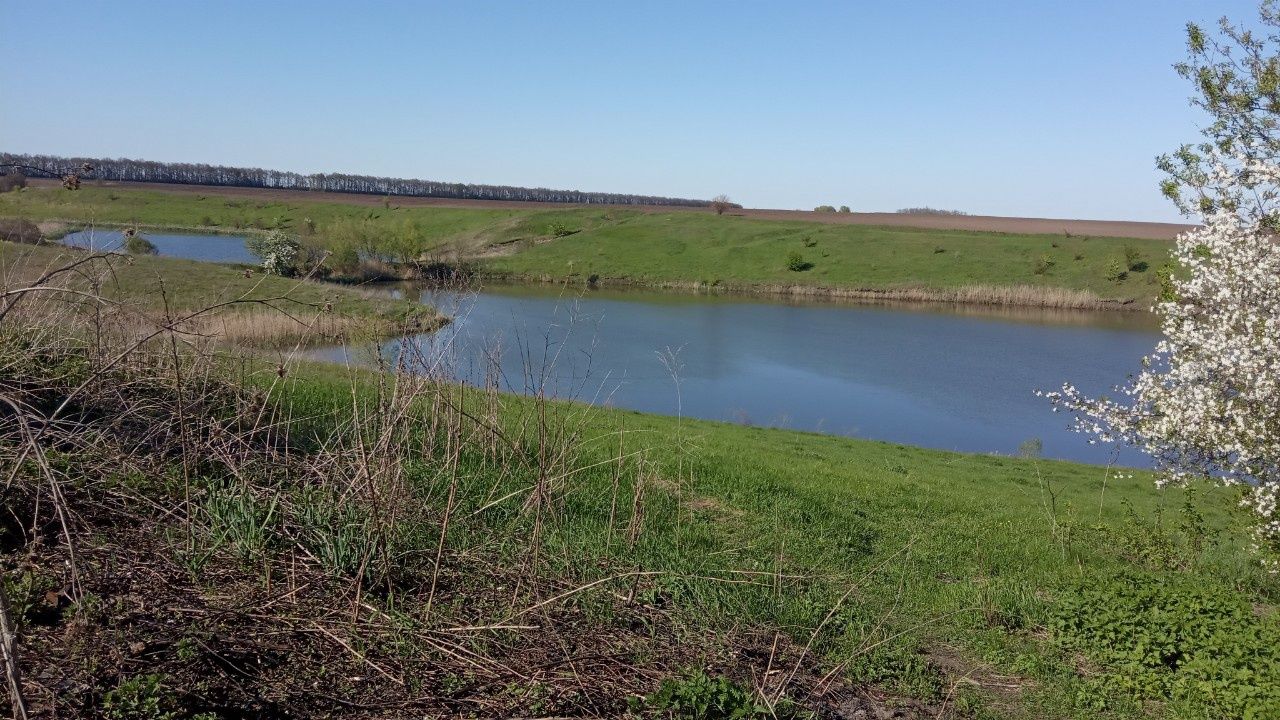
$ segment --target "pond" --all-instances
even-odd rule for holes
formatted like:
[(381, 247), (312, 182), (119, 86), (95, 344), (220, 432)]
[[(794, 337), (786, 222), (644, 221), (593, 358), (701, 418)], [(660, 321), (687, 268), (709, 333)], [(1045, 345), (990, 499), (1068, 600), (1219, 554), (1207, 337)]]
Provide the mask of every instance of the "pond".
[[(454, 378), (481, 385), (499, 366), (502, 389), (578, 400), (648, 412), (811, 431), (958, 451), (1017, 454), (1025, 443), (1040, 446), (1045, 457), (1103, 464), (1113, 459), (1114, 447), (1088, 444), (1087, 438), (1068, 430), (1070, 417), (1056, 412), (1033, 391), (1057, 389), (1065, 380), (1090, 393), (1108, 393), (1136, 369), (1160, 337), (1152, 316), (1142, 313), (878, 306), (609, 291), (572, 292), (540, 287), (491, 286), (478, 293), (423, 291), (422, 300), (455, 317), (455, 322), (440, 332), (386, 343), (379, 351), (392, 359), (408, 346), (416, 362), (446, 365)], [(332, 361), (368, 362), (372, 351), (328, 347), (316, 355)], [(1148, 464), (1137, 452), (1123, 451), (1116, 460), (1131, 467)]]
[[(141, 235), (157, 247), (158, 255), (221, 263), (259, 264), (259, 260), (246, 249), (246, 237), (231, 235), (183, 233), (160, 231), (142, 231)], [(75, 247), (108, 251), (120, 251), (123, 247), (123, 231), (116, 229), (103, 229), (99, 228), (73, 232), (66, 235), (61, 242)]]

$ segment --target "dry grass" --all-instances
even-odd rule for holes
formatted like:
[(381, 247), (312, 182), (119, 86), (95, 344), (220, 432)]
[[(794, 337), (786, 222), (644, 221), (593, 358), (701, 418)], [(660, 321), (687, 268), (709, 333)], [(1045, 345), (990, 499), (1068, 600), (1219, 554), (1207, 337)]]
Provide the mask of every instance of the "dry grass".
[[(1104, 310), (1145, 311), (1149, 306), (1134, 301), (1102, 298), (1091, 291), (1027, 285), (1000, 286), (978, 285), (950, 288), (905, 287), (901, 288), (852, 288), (806, 285), (709, 283), (694, 281), (639, 281), (599, 277), (595, 285), (602, 287), (631, 287), (704, 294), (724, 294), (863, 301), (875, 303), (906, 303), (1035, 308), (1062, 310)], [(495, 277), (503, 281), (533, 282), (560, 285), (566, 282), (564, 278), (549, 276), (516, 276), (502, 274)]]

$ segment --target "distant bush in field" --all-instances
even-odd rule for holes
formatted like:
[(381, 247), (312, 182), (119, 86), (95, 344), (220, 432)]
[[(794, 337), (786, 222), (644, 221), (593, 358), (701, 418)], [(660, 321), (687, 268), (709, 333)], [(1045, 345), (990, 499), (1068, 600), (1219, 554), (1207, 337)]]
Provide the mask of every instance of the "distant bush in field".
[(578, 232), (578, 230), (571, 229), (563, 223), (559, 222), (553, 222), (548, 227), (548, 233), (558, 238), (568, 236)]
[(803, 256), (798, 252), (793, 252), (788, 255), (787, 267), (790, 271), (801, 272), (811, 269), (813, 264), (805, 260)]
[(1128, 270), (1124, 263), (1118, 260), (1113, 260), (1108, 264), (1106, 272), (1106, 279), (1117, 282), (1125, 280), (1128, 274)]
[(1148, 269), (1149, 264), (1141, 259), (1141, 252), (1132, 246), (1127, 246), (1124, 248), (1125, 264), (1129, 271), (1138, 272), (1143, 272)]
[(714, 197), (711, 201), (711, 206), (717, 215), (723, 215), (728, 209), (741, 208), (741, 206), (732, 202), (727, 195), (722, 194)]
[(926, 207), (918, 207), (898, 209), (896, 214), (921, 215), (936, 215), (959, 216), (967, 216), (969, 213), (963, 211), (938, 209)]
[(815, 207), (814, 212), (832, 213), (836, 212), (836, 208), (831, 205), (822, 205)]
[(32, 220), (20, 219), (0, 219), (0, 240), (17, 243), (32, 244), (39, 244), (42, 240), (42, 234), (38, 226)]
[(846, 205), (841, 205), (838, 212), (842, 214), (847, 214), (851, 213), (850, 207)]
[(300, 243), (292, 237), (281, 231), (275, 229), (264, 237), (258, 236), (250, 237), (246, 242), (246, 249), (261, 260), (263, 269), (269, 274), (288, 276), (293, 275), (302, 249)]
[(1038, 275), (1045, 275), (1056, 263), (1048, 254), (1044, 254), (1038, 260), (1034, 269), (1034, 273)]

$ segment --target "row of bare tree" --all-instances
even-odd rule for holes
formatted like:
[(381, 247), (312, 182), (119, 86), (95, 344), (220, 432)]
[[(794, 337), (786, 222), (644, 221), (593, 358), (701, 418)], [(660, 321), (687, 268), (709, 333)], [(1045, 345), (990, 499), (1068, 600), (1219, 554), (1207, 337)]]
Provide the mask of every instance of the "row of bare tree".
[(92, 166), (94, 171), (87, 178), (103, 180), (311, 190), (399, 196), (412, 196), (463, 199), (554, 202), (582, 204), (664, 205), (707, 207), (710, 203), (704, 200), (628, 194), (445, 182), (335, 173), (306, 174), (257, 168), (244, 168), (191, 163), (171, 163), (131, 159), (73, 158), (44, 155), (0, 154), (0, 165), (25, 166), (38, 168)]

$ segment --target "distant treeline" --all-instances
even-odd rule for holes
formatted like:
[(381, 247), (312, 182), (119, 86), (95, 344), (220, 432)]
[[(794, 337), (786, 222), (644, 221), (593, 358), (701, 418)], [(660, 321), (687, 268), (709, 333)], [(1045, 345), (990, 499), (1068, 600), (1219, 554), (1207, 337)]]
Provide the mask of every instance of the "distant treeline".
[(899, 214), (922, 215), (934, 215), (965, 216), (969, 214), (965, 211), (938, 209), (927, 207), (902, 208), (895, 211)]
[(67, 168), (76, 168), (86, 163), (94, 167), (83, 179), (242, 187), (309, 190), (384, 195), (486, 200), (529, 201), (585, 204), (665, 205), (708, 206), (710, 201), (656, 196), (457, 183), (333, 173), (307, 175), (291, 172), (187, 163), (169, 163), (143, 160), (69, 157), (42, 155), (0, 154), (0, 163), (24, 165), (44, 169), (58, 176)]

